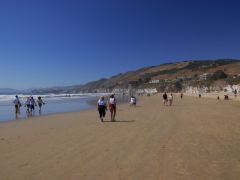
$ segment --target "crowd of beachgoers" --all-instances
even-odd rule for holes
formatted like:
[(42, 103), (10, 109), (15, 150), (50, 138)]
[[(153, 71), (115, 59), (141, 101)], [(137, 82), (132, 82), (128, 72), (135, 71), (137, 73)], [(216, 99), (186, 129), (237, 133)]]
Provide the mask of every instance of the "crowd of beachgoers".
[[(43, 100), (41, 96), (38, 97), (37, 100), (32, 96), (27, 97), (25, 102), (23, 104), (17, 94), (14, 101), (13, 102), (14, 105), (16, 118), (18, 118), (19, 114), (21, 114), (21, 109), (23, 105), (26, 109), (27, 117), (29, 117), (33, 116), (35, 112), (35, 108), (39, 107), (38, 108), (38, 111), (41, 115), (43, 105), (47, 104), (43, 101)], [(110, 111), (110, 117), (112, 122), (116, 121), (115, 120), (117, 109), (117, 99), (114, 93), (109, 96), (100, 96), (100, 97), (97, 102), (97, 108), (101, 122), (103, 122), (105, 117), (108, 110)], [(163, 100), (163, 105), (166, 106), (172, 106), (173, 104), (173, 93), (166, 94), (168, 92), (164, 92), (162, 96)], [(137, 100), (136, 96), (132, 95), (131, 95), (129, 99), (129, 103), (132, 107), (137, 105)], [(230, 99), (228, 94), (224, 94), (223, 98), (222, 99), (226, 100)], [(237, 91), (234, 91), (234, 96), (237, 97), (238, 93)], [(183, 93), (180, 93), (180, 98), (183, 99)], [(202, 95), (200, 92), (198, 95), (199, 99), (200, 97), (201, 99)], [(217, 100), (221, 99), (219, 95), (216, 96)], [(145, 95), (148, 96), (152, 96), (149, 93)], [(143, 94), (138, 94), (138, 96), (143, 96)], [(125, 94), (121, 95), (125, 97)], [(153, 93), (156, 94), (158, 93)]]

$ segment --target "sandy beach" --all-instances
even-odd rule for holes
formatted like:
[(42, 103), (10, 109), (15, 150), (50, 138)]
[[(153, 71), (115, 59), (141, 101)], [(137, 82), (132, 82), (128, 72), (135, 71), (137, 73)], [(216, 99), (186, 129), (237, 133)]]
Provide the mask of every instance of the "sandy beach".
[(105, 122), (101, 124), (96, 109), (73, 113), (66, 113), (33, 118), (31, 119), (0, 123), (0, 180), (7, 180), (194, 180), (237, 180), (240, 176), (240, 103), (236, 101), (218, 101), (214, 99), (190, 97), (185, 96), (181, 101), (178, 95), (174, 95), (174, 106), (170, 107), (163, 106), (161, 94), (149, 97), (142, 97), (137, 107), (130, 107), (126, 104), (118, 106), (117, 122), (110, 122), (109, 111)]

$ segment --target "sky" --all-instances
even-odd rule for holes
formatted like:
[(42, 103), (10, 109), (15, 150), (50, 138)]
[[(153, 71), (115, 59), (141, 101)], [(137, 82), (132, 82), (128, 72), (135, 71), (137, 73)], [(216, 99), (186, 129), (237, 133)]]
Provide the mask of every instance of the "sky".
[(0, 0), (0, 88), (11, 88), (20, 89), (59, 86), (83, 84), (90, 81), (143, 67), (184, 60), (230, 58), (240, 59), (240, 10), (240, 1), (236, 0), (14, 0)]

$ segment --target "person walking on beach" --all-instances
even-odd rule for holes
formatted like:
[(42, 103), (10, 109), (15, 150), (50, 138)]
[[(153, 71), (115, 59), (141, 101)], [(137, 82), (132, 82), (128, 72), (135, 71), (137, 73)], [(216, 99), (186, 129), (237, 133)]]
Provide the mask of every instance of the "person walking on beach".
[(136, 106), (136, 97), (135, 96), (131, 96), (130, 101), (130, 105)]
[(45, 103), (39, 95), (37, 102), (39, 107), (39, 112), (41, 112), (42, 108), (42, 107)]
[(171, 93), (168, 98), (169, 102), (169, 106), (172, 106), (173, 101), (173, 97), (172, 93)]
[(25, 107), (27, 107), (27, 111), (26, 111), (29, 115), (30, 111), (30, 97), (27, 97), (27, 99), (25, 103)]
[(16, 94), (15, 99), (13, 102), (15, 106), (15, 110), (16, 118), (19, 113), (20, 115), (20, 107), (22, 106), (18, 96)]
[(168, 101), (168, 97), (166, 91), (163, 95), (163, 101), (164, 105), (167, 105)]
[(181, 93), (180, 97), (182, 100), (183, 96), (183, 93)]
[(30, 109), (31, 115), (35, 110), (35, 106), (37, 106), (37, 105), (34, 98), (33, 97), (32, 95), (30, 98)]
[(114, 95), (113, 93), (110, 97), (109, 102), (109, 107), (111, 115), (111, 121), (115, 121), (116, 111), (116, 100), (114, 96)]
[(104, 99), (104, 96), (101, 96), (99, 100), (98, 99), (97, 107), (99, 114), (99, 116), (102, 123), (103, 121), (104, 116), (105, 118), (107, 107), (106, 103)]
[(235, 99), (237, 96), (237, 90), (235, 88), (234, 93)]

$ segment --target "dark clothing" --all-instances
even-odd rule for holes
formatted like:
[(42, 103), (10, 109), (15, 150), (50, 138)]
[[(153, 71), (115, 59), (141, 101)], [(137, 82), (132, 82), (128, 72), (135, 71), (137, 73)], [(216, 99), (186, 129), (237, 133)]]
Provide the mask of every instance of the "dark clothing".
[(167, 98), (167, 94), (163, 94), (163, 99), (166, 100)]
[(17, 115), (20, 111), (19, 105), (15, 105), (15, 112)]
[(99, 116), (100, 118), (104, 118), (106, 114), (106, 106), (98, 106)]
[(35, 109), (35, 106), (34, 105), (30, 105), (31, 112), (32, 111), (36, 110)]

